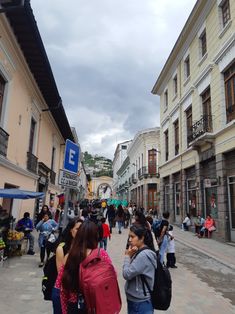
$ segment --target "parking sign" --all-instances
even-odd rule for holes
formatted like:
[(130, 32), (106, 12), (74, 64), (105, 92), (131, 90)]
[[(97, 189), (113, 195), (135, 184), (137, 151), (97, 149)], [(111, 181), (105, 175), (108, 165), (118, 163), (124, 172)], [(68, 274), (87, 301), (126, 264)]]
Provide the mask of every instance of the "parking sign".
[(79, 146), (73, 142), (67, 139), (66, 142), (64, 160), (64, 169), (66, 170), (77, 174), (78, 173), (79, 155)]

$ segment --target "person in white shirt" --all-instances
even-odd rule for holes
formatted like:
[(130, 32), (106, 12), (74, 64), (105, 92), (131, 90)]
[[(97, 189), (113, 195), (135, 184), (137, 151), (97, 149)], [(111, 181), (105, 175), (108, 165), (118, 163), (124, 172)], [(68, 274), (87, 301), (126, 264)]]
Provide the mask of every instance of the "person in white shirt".
[(170, 224), (168, 233), (169, 235), (168, 239), (167, 254), (167, 267), (173, 268), (177, 268), (176, 264), (175, 266), (176, 261), (175, 252), (175, 242), (173, 234), (173, 226), (171, 225)]
[(189, 226), (191, 226), (191, 219), (189, 214), (187, 214), (184, 220), (182, 225), (182, 229), (185, 231), (188, 231), (189, 230)]
[(130, 219), (129, 217), (130, 223), (130, 227), (132, 225), (133, 211), (132, 205), (130, 205), (128, 209), (129, 215), (130, 213)]

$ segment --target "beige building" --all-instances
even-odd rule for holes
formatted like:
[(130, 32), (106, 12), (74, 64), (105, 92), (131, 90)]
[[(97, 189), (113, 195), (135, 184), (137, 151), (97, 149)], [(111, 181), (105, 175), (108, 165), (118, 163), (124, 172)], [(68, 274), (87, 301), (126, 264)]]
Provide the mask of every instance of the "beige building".
[[(50, 200), (56, 200), (56, 195), (62, 192), (61, 188), (58, 184), (58, 171), (62, 168), (64, 148), (66, 139), (74, 140), (53, 75), (39, 32), (29, 1), (25, 1), (24, 9), (15, 10), (0, 14), (0, 188), (11, 188), (16, 187), (24, 190), (45, 192), (45, 203), (49, 204)], [(24, 201), (20, 200), (0, 199), (0, 203), (17, 219), (27, 210), (34, 214), (35, 200)]]
[(142, 207), (146, 209), (159, 209), (159, 203), (160, 181), (159, 176), (160, 132), (160, 128), (155, 127), (143, 130), (138, 132), (132, 141), (131, 141), (127, 150), (127, 156), (116, 173), (117, 181), (117, 197), (122, 200), (127, 200), (136, 204), (138, 208)]
[(194, 216), (200, 213), (204, 216), (211, 214), (216, 222), (217, 230), (213, 235), (219, 239), (235, 241), (235, 23), (235, 1), (223, 0), (214, 0), (208, 1), (198, 0), (195, 5), (153, 88), (152, 93), (160, 96), (161, 126), (161, 165), (160, 169), (161, 179), (161, 211), (170, 210), (173, 218), (176, 222), (181, 222), (187, 212)]

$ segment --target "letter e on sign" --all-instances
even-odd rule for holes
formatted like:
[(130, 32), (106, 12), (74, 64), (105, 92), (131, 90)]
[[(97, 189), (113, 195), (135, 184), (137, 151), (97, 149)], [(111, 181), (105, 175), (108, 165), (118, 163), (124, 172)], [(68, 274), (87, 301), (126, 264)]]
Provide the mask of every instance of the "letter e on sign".
[(64, 157), (64, 169), (66, 170), (74, 173), (77, 174), (78, 172), (79, 156), (80, 150), (78, 145), (69, 140), (66, 140), (65, 152)]

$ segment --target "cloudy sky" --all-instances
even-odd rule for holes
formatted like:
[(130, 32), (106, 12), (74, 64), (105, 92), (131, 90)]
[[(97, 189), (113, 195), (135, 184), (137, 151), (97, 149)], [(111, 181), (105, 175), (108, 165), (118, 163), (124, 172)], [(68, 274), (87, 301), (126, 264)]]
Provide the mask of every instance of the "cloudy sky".
[(31, 3), (34, 13), (52, 68), (63, 103), (71, 126), (75, 126), (82, 149), (94, 154), (96, 153), (113, 159), (114, 153), (117, 143), (133, 138), (137, 131), (142, 129), (159, 126), (159, 97), (151, 94), (152, 88), (182, 28), (196, 1), (192, 0), (67, 0), (32, 0)]

